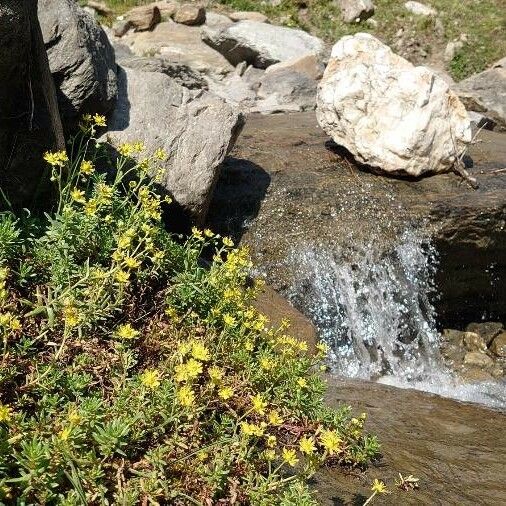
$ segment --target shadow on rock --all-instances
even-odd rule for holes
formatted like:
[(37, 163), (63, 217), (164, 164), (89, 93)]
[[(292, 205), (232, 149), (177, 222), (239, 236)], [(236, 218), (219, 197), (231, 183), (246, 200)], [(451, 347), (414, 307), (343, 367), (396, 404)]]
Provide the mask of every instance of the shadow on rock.
[(248, 223), (257, 216), (262, 202), (270, 185), (271, 177), (262, 167), (246, 159), (231, 157), (227, 157), (223, 163), (221, 174), (215, 189), (207, 220), (207, 226), (221, 234), (232, 236), (238, 242), (248, 227)]

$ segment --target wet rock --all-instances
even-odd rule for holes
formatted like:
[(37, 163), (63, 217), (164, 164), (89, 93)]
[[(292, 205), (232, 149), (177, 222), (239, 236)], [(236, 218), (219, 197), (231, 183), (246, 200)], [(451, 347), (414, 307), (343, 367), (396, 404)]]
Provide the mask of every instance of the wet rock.
[(499, 130), (506, 130), (506, 58), (501, 60), (487, 70), (478, 74), (472, 76), (458, 83), (454, 88), (454, 90), (465, 105), (467, 109), (481, 113), (496, 123)]
[(317, 105), (317, 117), (321, 126), (337, 144), (346, 147), (359, 161), (388, 173), (414, 176), (448, 171), (466, 148), (472, 137), (471, 125), (464, 107), (445, 82), (425, 67), (415, 67), (407, 61), (393, 53), (390, 48), (369, 34), (361, 33), (354, 36), (343, 37), (333, 48), (331, 58), (318, 88)]
[(144, 31), (153, 29), (155, 25), (161, 22), (161, 15), (159, 7), (155, 4), (141, 6), (135, 7), (127, 12), (125, 15), (125, 20), (129, 22), (130, 26), (134, 28), (135, 31)]
[(122, 39), (137, 56), (158, 55), (169, 61), (185, 65), (196, 71), (209, 75), (225, 75), (234, 71), (234, 67), (219, 53), (215, 51), (201, 40), (201, 28), (179, 24), (169, 20), (157, 25), (152, 32), (129, 33)]
[(234, 66), (243, 61), (259, 68), (266, 68), (275, 63), (310, 54), (318, 55), (322, 53), (324, 46), (323, 41), (303, 31), (289, 28), (251, 21), (240, 21), (229, 26), (221, 27), (204, 27), (202, 34), (203, 40), (210, 46), (222, 54)]
[(404, 5), (407, 10), (412, 13), (416, 15), (428, 17), (437, 15), (437, 11), (430, 6), (416, 1), (407, 1)]
[(486, 352), (487, 346), (485, 342), (481, 336), (473, 332), (464, 332), (463, 337), (463, 342), (465, 347), (467, 351), (474, 352)]
[(459, 347), (462, 347), (463, 344), (464, 332), (460, 331), (461, 330), (448, 329), (444, 329), (442, 335), (444, 341), (448, 343), (450, 343)]
[(177, 9), (173, 17), (174, 21), (177, 23), (192, 26), (201, 25), (205, 22), (206, 16), (206, 12), (204, 7), (193, 4), (184, 4)]
[(119, 71), (120, 92), (117, 104), (108, 122), (109, 131), (107, 135), (113, 145), (139, 140), (145, 142), (148, 154), (161, 147), (170, 155), (160, 182), (172, 195), (178, 207), (174, 210), (173, 221), (178, 216), (179, 225), (186, 225), (189, 221), (201, 225), (206, 214), (213, 189), (219, 173), (219, 166), (233, 145), (243, 126), (243, 118), (237, 111), (212, 94), (203, 92), (192, 94), (166, 75), (156, 72), (145, 72), (126, 68)]
[(489, 368), (493, 366), (493, 361), (487, 354), (480, 352), (475, 351), (471, 352), (466, 352), (464, 359), (464, 365), (474, 366), (482, 368)]
[(483, 339), (488, 347), (495, 337), (499, 335), (504, 328), (502, 323), (498, 322), (483, 322), (481, 323), (471, 323), (466, 326), (466, 332), (473, 332), (480, 335)]
[(342, 19), (347, 23), (351, 23), (364, 21), (373, 15), (375, 9), (372, 0), (337, 0), (338, 6), (340, 7)]
[(51, 71), (56, 82), (59, 107), (63, 122), (67, 129), (73, 128), (83, 113), (107, 113), (114, 105), (117, 93), (116, 70), (114, 52), (105, 33), (93, 18), (87, 14), (72, 0), (38, 0), (38, 14), (47, 51)]
[(241, 21), (246, 20), (259, 22), (264, 23), (269, 21), (267, 16), (259, 12), (251, 11), (237, 11), (229, 14), (229, 18), (233, 21)]
[(506, 332), (502, 332), (502, 333), (495, 337), (492, 342), (490, 346), (490, 351), (499, 357), (506, 358)]

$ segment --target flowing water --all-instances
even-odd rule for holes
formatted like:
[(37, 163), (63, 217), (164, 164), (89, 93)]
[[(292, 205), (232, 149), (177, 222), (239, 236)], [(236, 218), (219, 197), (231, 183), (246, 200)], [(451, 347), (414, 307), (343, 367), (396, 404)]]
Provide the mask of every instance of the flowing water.
[(313, 320), (321, 337), (330, 346), (329, 367), (338, 376), (371, 379), (401, 387), (411, 387), (462, 400), (482, 403), (497, 407), (506, 407), (506, 387), (498, 383), (484, 382), (470, 385), (463, 384), (446, 369), (439, 353), (439, 334), (436, 328), (436, 315), (431, 302), (437, 295), (433, 281), (437, 266), (437, 253), (426, 238), (413, 229), (404, 233), (393, 251), (388, 254), (381, 253), (372, 240), (369, 244), (336, 250), (321, 245), (301, 246), (292, 251), (289, 263), (297, 266), (296, 279), (288, 295), (294, 304)]

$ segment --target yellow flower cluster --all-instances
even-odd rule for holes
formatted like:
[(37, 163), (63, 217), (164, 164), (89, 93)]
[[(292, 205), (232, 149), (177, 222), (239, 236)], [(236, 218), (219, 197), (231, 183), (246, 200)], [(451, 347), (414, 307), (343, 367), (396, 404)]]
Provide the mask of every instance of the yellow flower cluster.
[(161, 376), (160, 372), (156, 369), (148, 369), (143, 372), (140, 377), (140, 380), (143, 385), (150, 389), (155, 389), (159, 387), (161, 383)]
[(46, 152), (43, 157), (46, 162), (50, 165), (54, 167), (58, 166), (59, 167), (63, 167), (69, 160), (67, 155), (65, 151), (59, 151), (55, 152)]
[(116, 336), (120, 338), (121, 339), (130, 340), (138, 338), (140, 333), (136, 330), (128, 323), (129, 324), (124, 324), (119, 326), (116, 331)]
[(12, 409), (8, 406), (1, 403), (0, 404), (0, 423), (7, 423), (11, 420), (12, 414)]

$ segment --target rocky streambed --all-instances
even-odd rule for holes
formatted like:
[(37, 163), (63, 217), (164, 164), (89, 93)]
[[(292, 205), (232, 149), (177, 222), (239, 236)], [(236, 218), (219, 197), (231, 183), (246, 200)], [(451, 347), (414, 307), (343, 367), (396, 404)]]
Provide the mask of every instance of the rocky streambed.
[[(320, 334), (335, 349), (331, 366), (335, 373), (347, 376), (380, 379), (391, 382), (400, 377), (404, 383), (432, 389), (426, 380), (432, 374), (433, 387), (439, 386), (447, 367), (439, 353), (443, 340), (441, 336), (443, 328), (462, 330), (472, 322), (489, 321), (506, 322), (506, 171), (506, 139), (501, 133), (481, 132), (467, 160), (469, 170), (478, 180), (480, 187), (475, 191), (453, 173), (418, 180), (380, 177), (354, 164), (347, 153), (331, 143), (318, 126), (313, 112), (282, 116), (251, 116), (231, 156), (227, 159), (211, 205), (210, 224), (216, 229), (234, 236), (250, 246), (256, 264), (272, 286), (290, 299), (294, 305), (313, 320)], [(480, 352), (494, 364), (462, 359), (469, 350), (461, 339), (462, 360), (454, 362), (459, 376), (464, 366), (464, 383), (489, 380), (499, 392), (504, 392), (504, 371), (501, 360), (488, 349)], [(474, 389), (459, 394), (462, 399), (484, 401)]]

